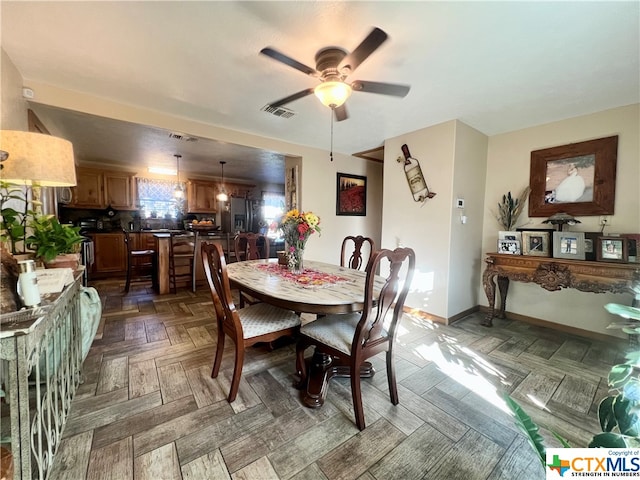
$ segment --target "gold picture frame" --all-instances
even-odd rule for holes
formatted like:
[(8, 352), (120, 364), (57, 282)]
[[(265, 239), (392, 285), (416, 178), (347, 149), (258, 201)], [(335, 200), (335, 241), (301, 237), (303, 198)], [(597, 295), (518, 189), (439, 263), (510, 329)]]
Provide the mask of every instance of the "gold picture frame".
[(532, 256), (551, 257), (551, 232), (547, 231), (522, 231), (522, 254)]

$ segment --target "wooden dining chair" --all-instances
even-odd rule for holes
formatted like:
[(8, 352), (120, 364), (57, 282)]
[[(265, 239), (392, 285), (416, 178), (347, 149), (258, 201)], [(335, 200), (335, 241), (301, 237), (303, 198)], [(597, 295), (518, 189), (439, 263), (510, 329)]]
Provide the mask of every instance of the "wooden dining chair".
[[(340, 266), (359, 270), (363, 267), (366, 267), (368, 260), (375, 251), (375, 242), (370, 238), (359, 235), (357, 236), (348, 236), (343, 239), (341, 250)], [(348, 246), (353, 243), (353, 250), (348, 259), (346, 258)], [(365, 243), (368, 244), (368, 253), (365, 249), (364, 256), (362, 250)]]
[(217, 345), (211, 378), (217, 378), (222, 360), (226, 335), (229, 336), (235, 345), (235, 361), (228, 401), (233, 403), (237, 394), (243, 366), (245, 349), (259, 342), (271, 342), (284, 336), (297, 336), (300, 326), (300, 319), (294, 312), (270, 305), (266, 303), (260, 303), (237, 310), (233, 301), (227, 271), (227, 266), (222, 247), (218, 244), (202, 243), (201, 250), (205, 275), (210, 288), (216, 314), (217, 324)]
[[(237, 261), (264, 259), (269, 258), (269, 240), (266, 236), (253, 233), (239, 233), (234, 238), (234, 249)], [(239, 290), (239, 304), (242, 309), (246, 304), (251, 305), (260, 302), (241, 290)]]
[(154, 285), (156, 272), (156, 253), (154, 249), (138, 249), (134, 244), (134, 240), (131, 236), (128, 230), (123, 228), (122, 231), (124, 236), (124, 240), (127, 258), (126, 275), (126, 280), (124, 292), (128, 294), (132, 281), (151, 281)]
[(257, 234), (248, 232), (249, 233), (238, 233), (234, 238), (234, 249), (237, 261), (252, 260), (269, 258), (269, 243), (268, 238), (264, 235)]
[[(409, 248), (398, 248), (394, 250), (383, 249), (374, 253), (367, 264), (363, 311), (356, 313), (324, 316), (301, 327), (296, 352), (296, 365), (301, 385), (307, 382), (307, 368), (304, 357), (305, 350), (310, 346), (315, 346), (315, 353), (327, 354), (331, 358), (332, 363), (348, 367), (351, 381), (352, 396), (357, 427), (362, 431), (365, 427), (364, 413), (361, 395), (360, 366), (369, 358), (385, 350), (388, 382), (391, 402), (395, 405), (399, 403), (393, 359), (393, 348), (397, 325), (402, 313), (415, 268), (415, 252)], [(376, 273), (381, 265), (388, 268), (388, 273), (381, 288), (375, 284)]]

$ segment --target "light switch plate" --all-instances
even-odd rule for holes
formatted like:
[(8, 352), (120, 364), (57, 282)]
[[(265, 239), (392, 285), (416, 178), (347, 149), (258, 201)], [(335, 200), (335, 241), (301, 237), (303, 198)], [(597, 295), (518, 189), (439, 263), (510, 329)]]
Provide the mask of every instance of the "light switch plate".
[(464, 199), (460, 198), (459, 197), (456, 201), (456, 206), (461, 209), (464, 208)]

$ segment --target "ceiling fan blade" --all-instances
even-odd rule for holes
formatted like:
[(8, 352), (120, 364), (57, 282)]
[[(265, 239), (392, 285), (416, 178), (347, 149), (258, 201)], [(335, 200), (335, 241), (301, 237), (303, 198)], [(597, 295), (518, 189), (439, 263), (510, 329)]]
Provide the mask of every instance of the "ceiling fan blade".
[(304, 90), (279, 100), (275, 102), (271, 102), (269, 105), (274, 108), (276, 108), (284, 105), (313, 93), (315, 89), (310, 88), (305, 90)]
[(406, 85), (395, 84), (357, 80), (353, 82), (351, 85), (354, 91), (358, 91), (402, 97), (406, 96), (410, 90), (410, 86)]
[(341, 121), (346, 120), (348, 117), (347, 109), (345, 104), (342, 105), (333, 109), (335, 115), (336, 121), (340, 122)]
[(295, 60), (288, 56), (270, 47), (266, 47), (261, 50), (260, 53), (265, 55), (284, 64), (300, 71), (308, 75), (316, 77), (320, 76), (319, 72), (312, 68)]
[(351, 73), (388, 38), (387, 34), (376, 26), (363, 41), (349, 54), (339, 63), (338, 70), (340, 71), (345, 68), (349, 69)]

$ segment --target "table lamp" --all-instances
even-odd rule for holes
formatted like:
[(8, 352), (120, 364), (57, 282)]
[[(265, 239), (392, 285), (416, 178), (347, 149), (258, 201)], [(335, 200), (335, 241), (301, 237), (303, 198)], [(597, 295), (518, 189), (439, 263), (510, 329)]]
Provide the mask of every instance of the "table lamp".
[(0, 134), (0, 177), (6, 182), (31, 186), (72, 186), (76, 185), (75, 165), (72, 145), (69, 141), (49, 135), (22, 131), (2, 130)]

